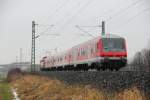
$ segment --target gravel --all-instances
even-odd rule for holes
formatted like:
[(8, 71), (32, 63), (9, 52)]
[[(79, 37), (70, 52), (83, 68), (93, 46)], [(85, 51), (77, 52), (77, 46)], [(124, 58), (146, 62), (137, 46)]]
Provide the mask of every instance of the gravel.
[(106, 71), (102, 72), (94, 71), (85, 71), (87, 72), (81, 71), (55, 71), (51, 72), (39, 72), (39, 74), (50, 77), (51, 78), (55, 78), (59, 80), (63, 81), (68, 84), (75, 84), (86, 85), (90, 85), (97, 88), (102, 89), (108, 92), (120, 91), (120, 90), (129, 88), (135, 86), (145, 93), (148, 94), (150, 94), (150, 72), (138, 71), (120, 71), (116, 72)]

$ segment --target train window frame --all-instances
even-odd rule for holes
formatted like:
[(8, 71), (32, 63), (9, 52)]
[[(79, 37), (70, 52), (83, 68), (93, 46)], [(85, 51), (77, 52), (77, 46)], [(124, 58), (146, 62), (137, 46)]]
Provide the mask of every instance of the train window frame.
[(60, 61), (62, 61), (62, 57), (60, 57)]
[[(124, 39), (123, 38), (104, 38), (102, 39), (103, 48), (105, 51), (109, 52), (109, 51), (125, 51), (125, 44), (124, 44)], [(104, 48), (104, 45), (106, 45), (108, 39), (109, 41), (114, 41), (114, 43), (111, 44), (107, 44), (108, 45), (108, 49), (106, 49)], [(113, 46), (113, 45), (115, 42), (117, 43), (116, 41), (118, 40), (118, 41), (120, 41), (121, 44), (118, 45), (118, 47), (114, 48), (114, 46), (117, 46), (115, 45)], [(111, 46), (112, 45), (112, 47)], [(105, 42), (106, 42), (106, 43)], [(113, 49), (114, 49), (114, 50)], [(115, 50), (116, 49), (116, 50)]]
[(91, 46), (91, 55), (94, 51), (94, 50)]
[(80, 56), (80, 52), (78, 50), (78, 56)]

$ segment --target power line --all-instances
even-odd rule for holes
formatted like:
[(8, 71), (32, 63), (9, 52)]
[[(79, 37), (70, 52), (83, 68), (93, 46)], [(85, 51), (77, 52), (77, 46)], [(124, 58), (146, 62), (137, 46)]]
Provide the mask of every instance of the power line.
[(64, 28), (65, 27), (70, 23), (71, 23), (71, 22), (73, 19), (75, 17), (80, 13), (91, 4), (91, 2), (95, 1), (93, 0), (88, 0), (88, 2), (82, 6), (82, 7), (77, 10), (75, 14), (70, 17), (70, 19), (68, 19), (61, 29), (63, 32)]
[[(56, 21), (55, 25), (56, 24), (57, 24), (63, 20), (67, 18), (65, 17), (70, 15), (70, 11), (71, 13), (72, 11), (73, 10), (69, 11), (68, 12), (68, 13), (64, 15), (66, 16), (63, 16), (60, 20)], [(77, 2), (77, 6), (78, 8), (81, 4), (81, 0), (79, 0), (78, 4)], [(71, 7), (73, 7), (72, 5)]]
[(127, 22), (121, 25), (119, 25), (120, 27), (118, 28), (120, 28), (124, 26), (132, 21), (137, 17), (139, 17), (137, 16), (145, 12), (150, 10), (150, 8), (145, 8), (147, 9), (143, 9), (143, 10), (139, 12), (135, 15), (126, 21)]
[(94, 38), (95, 37), (88, 32), (84, 30), (80, 27), (78, 25), (74, 26), (81, 31), (85, 33)]
[[(94, 26), (80, 26), (81, 27), (92, 28), (99, 28), (100, 26), (101, 25), (96, 25)], [(80, 25), (77, 25), (75, 26), (79, 26)]]
[(76, 25), (75, 27), (82, 31), (82, 32), (87, 33), (88, 33), (88, 35), (93, 37), (90, 33), (82, 29), (81, 27), (101, 27), (102, 29), (101, 35), (105, 35), (105, 21), (102, 21), (101, 25), (93, 26), (80, 26)]
[(42, 24), (38, 24), (38, 27), (50, 27), (55, 25), (50, 25)]
[(44, 32), (38, 33), (40, 34), (35, 37), (36, 38), (37, 38), (42, 35), (43, 35), (55, 25), (50, 25), (50, 27), (43, 31)]
[[(46, 22), (49, 18), (49, 16), (47, 17), (43, 20), (42, 19), (42, 23)], [(57, 8), (60, 0), (57, 0), (56, 4), (55, 5), (56, 9)], [(53, 11), (53, 13), (54, 13), (54, 12)], [(52, 15), (52, 14), (51, 13), (51, 15)]]
[(125, 10), (126, 11), (140, 2), (144, 0), (138, 0), (134, 2), (127, 6), (127, 7), (120, 10), (116, 13), (106, 19), (107, 22), (111, 20), (115, 17), (121, 14), (122, 12), (123, 14)]
[(64, 7), (65, 7), (65, 6), (68, 2), (69, 1), (71, 0), (67, 0), (64, 2), (57, 8), (55, 10), (51, 15), (49, 15), (45, 22), (49, 20), (47, 19), (52, 19), (56, 14), (57, 13)]

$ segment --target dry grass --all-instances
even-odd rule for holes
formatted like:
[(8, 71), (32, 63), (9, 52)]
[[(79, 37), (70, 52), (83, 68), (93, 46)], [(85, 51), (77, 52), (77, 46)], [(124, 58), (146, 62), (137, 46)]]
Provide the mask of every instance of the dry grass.
[(44, 77), (32, 75), (25, 75), (20, 78), (11, 82), (12, 86), (17, 89), (17, 91), (21, 99), (22, 100), (145, 100), (144, 95), (141, 94), (139, 90), (135, 87), (131, 88), (132, 89), (127, 89), (119, 93), (114, 93), (113, 95), (109, 95), (105, 93), (102, 91), (92, 88), (89, 86), (69, 86), (57, 80), (51, 79)]
[(136, 87), (132, 87), (134, 88), (124, 90), (123, 92), (117, 94), (117, 100), (146, 100), (146, 98), (145, 98), (143, 93), (141, 93)]

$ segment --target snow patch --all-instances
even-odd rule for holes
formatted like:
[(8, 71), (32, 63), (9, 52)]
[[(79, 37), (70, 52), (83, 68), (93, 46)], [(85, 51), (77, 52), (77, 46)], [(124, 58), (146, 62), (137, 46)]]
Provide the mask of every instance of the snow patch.
[(20, 100), (17, 93), (16, 94), (16, 90), (12, 88), (12, 91), (14, 96), (14, 100)]

